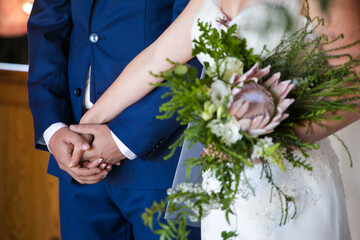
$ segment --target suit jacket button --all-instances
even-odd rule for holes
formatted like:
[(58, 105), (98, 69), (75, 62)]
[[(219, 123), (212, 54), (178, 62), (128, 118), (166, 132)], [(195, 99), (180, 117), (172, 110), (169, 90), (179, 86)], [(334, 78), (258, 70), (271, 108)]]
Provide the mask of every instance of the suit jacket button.
[(92, 43), (97, 43), (99, 40), (99, 36), (95, 33), (91, 33), (89, 37), (89, 41)]
[(76, 97), (80, 97), (81, 95), (81, 89), (80, 88), (76, 88), (74, 92), (74, 93)]

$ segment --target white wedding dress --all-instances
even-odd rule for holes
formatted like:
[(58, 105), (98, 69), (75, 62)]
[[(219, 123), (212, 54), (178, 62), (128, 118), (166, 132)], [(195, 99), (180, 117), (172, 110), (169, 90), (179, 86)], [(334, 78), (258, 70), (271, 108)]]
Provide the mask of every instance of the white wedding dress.
[[(285, 161), (287, 170), (284, 174), (277, 166), (273, 166), (272, 170), (275, 183), (285, 192), (295, 198), (297, 206), (297, 215), (285, 225), (279, 226), (281, 215), (281, 204), (276, 194), (271, 198), (271, 187), (264, 178), (260, 180), (261, 170), (261, 165), (246, 169), (246, 175), (256, 192), (255, 196), (248, 191), (246, 185), (240, 186), (239, 196), (234, 200), (233, 209), (236, 215), (230, 215), (230, 226), (226, 221), (224, 211), (213, 209), (209, 214), (202, 219), (201, 226), (202, 240), (221, 240), (221, 231), (234, 231), (239, 235), (233, 239), (246, 240), (347, 240), (351, 239), (348, 221), (343, 187), (338, 164), (338, 159), (328, 139), (320, 141), (320, 150), (311, 152), (308, 160), (314, 168), (312, 172), (298, 168), (294, 169)], [(284, 28), (270, 28), (265, 32), (260, 33), (256, 31), (256, 22), (270, 19), (273, 23), (282, 19), (266, 13), (268, 7), (262, 3), (278, 3), (290, 8), (292, 13), (300, 13), (301, 4), (296, 0), (248, 0), (248, 2), (240, 13), (229, 24), (237, 24), (240, 35), (248, 40), (248, 44), (258, 53), (262, 50), (264, 43), (270, 48), (275, 46), (282, 37)], [(198, 19), (203, 22), (208, 22), (215, 26), (221, 27), (217, 20), (225, 18), (225, 16), (221, 9), (219, 0), (205, 0), (194, 21), (192, 29), (192, 39), (198, 38), (200, 33), (197, 24)], [(207, 171), (203, 176), (203, 187), (208, 190), (216, 191), (219, 185), (215, 177)], [(198, 55), (199, 62), (212, 61), (206, 55)], [(300, 14), (295, 14), (295, 20), (300, 18)]]
[(347, 146), (353, 160), (353, 166), (351, 169), (348, 155), (346, 151), (339, 141), (333, 136), (329, 137), (332, 144), (337, 155), (339, 159), (340, 171), (342, 173), (342, 177), (345, 191), (346, 200), (346, 204), (352, 240), (360, 240), (360, 205), (359, 207), (360, 199), (360, 162), (358, 161), (360, 158), (360, 121), (357, 121), (336, 133), (344, 142), (346, 146)]

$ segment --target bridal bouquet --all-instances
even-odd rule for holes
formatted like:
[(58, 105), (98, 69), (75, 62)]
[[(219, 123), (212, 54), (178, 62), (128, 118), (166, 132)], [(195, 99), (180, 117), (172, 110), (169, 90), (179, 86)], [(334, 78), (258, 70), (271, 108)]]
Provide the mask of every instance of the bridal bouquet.
[[(283, 191), (273, 180), (270, 166), (277, 165), (281, 170), (286, 171), (283, 160), (288, 161), (292, 166), (312, 170), (311, 164), (306, 161), (308, 151), (319, 147), (315, 144), (305, 143), (295, 135), (293, 127), (315, 124), (327, 128), (321, 124), (324, 119), (341, 119), (337, 111), (355, 111), (354, 100), (359, 99), (359, 88), (354, 81), (358, 77), (351, 71), (354, 66), (359, 65), (359, 61), (348, 56), (348, 60), (344, 65), (334, 66), (328, 64), (328, 59), (342, 57), (329, 53), (337, 49), (323, 50), (325, 45), (330, 44), (325, 35), (316, 37), (313, 32), (323, 21), (317, 19), (313, 28), (310, 21), (303, 28), (286, 38), (274, 49), (270, 51), (265, 46), (261, 54), (255, 55), (251, 49), (247, 49), (246, 40), (236, 35), (236, 25), (220, 30), (209, 25), (199, 22), (199, 27), (202, 34), (199, 39), (194, 41), (193, 55), (206, 54), (212, 60), (204, 63), (205, 71), (204, 77), (198, 80), (196, 69), (187, 65), (171, 62), (174, 66), (172, 70), (166, 71), (157, 76), (167, 80), (157, 86), (169, 87), (170, 91), (164, 97), (172, 97), (160, 109), (164, 114), (159, 118), (166, 119), (175, 115), (182, 125), (190, 124), (178, 141), (172, 146), (173, 150), (186, 140), (193, 144), (200, 141), (204, 146), (204, 152), (201, 157), (187, 160), (188, 174), (193, 166), (201, 166), (204, 172), (211, 171), (220, 183), (219, 191), (207, 191), (198, 183), (183, 183), (169, 190), (166, 202), (156, 203), (143, 214), (144, 222), (157, 234), (161, 235), (161, 239), (185, 239), (188, 233), (185, 228), (187, 220), (197, 222), (211, 209), (215, 208), (224, 210), (227, 216), (232, 213), (231, 206), (232, 202), (237, 195), (240, 182), (247, 182), (244, 170), (257, 164), (262, 166), (262, 174), (273, 187), (275, 196), (279, 197), (282, 204), (282, 218), (279, 225), (284, 224), (297, 213), (294, 199)], [(166, 203), (168, 212), (176, 215), (175, 220), (166, 219), (167, 224), (160, 223), (161, 229), (153, 230), (153, 221), (162, 217)], [(223, 232), (223, 240), (237, 235), (234, 232)], [(248, 188), (255, 194), (256, 190), (249, 184)], [(326, 115), (327, 111), (334, 114)]]

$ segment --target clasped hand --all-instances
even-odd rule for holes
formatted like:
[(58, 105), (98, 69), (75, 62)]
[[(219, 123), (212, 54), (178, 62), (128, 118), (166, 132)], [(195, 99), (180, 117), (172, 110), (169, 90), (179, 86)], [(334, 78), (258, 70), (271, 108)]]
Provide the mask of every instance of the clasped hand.
[(68, 173), (77, 181), (82, 184), (91, 184), (96, 183), (105, 178), (112, 167), (112, 165), (120, 165), (120, 161), (125, 158), (118, 148), (111, 135), (111, 132), (107, 125), (97, 124), (85, 124), (81, 125), (74, 125), (70, 127), (64, 127), (57, 131), (50, 140), (49, 145), (51, 151), (57, 161), (60, 168)]

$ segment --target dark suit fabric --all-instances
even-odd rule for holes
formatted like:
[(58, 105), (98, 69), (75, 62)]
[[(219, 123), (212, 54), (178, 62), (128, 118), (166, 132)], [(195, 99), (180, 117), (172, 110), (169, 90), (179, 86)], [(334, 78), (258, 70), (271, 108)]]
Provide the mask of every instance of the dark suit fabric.
[[(189, 0), (35, 0), (28, 26), (30, 67), (28, 80), (29, 100), (34, 122), (36, 148), (46, 150), (46, 146), (37, 143), (44, 132), (53, 123), (62, 122), (69, 125), (79, 122), (82, 112), (85, 82), (88, 71), (91, 65), (91, 101), (95, 102), (111, 84), (133, 58), (157, 38), (184, 8)], [(139, 157), (134, 160), (124, 160), (120, 167), (114, 167), (107, 177), (98, 184), (86, 186), (79, 185), (65, 172), (60, 170), (55, 159), (50, 155), (48, 173), (59, 177), (60, 185), (61, 222), (62, 228), (71, 223), (74, 232), (67, 235), (65, 239), (81, 239), (73, 237), (86, 232), (83, 224), (94, 224), (92, 215), (84, 208), (82, 217), (69, 220), (69, 213), (74, 206), (86, 205), (86, 200), (95, 201), (94, 196), (101, 195), (112, 203), (118, 211), (117, 226), (128, 226), (132, 229), (142, 223), (137, 220), (126, 219), (122, 222), (122, 212), (126, 212), (134, 202), (128, 202), (129, 206), (119, 203), (127, 194), (130, 199), (137, 199), (131, 196), (135, 193), (148, 192), (148, 197), (139, 197), (138, 202), (144, 199), (143, 208), (149, 207), (148, 199), (165, 197), (165, 190), (171, 186), (179, 155), (179, 150), (167, 161), (162, 160), (169, 152), (168, 148), (177, 138), (183, 129), (175, 119), (160, 120), (155, 117), (159, 114), (159, 106), (167, 100), (160, 97), (169, 90), (162, 88), (157, 88), (144, 98), (126, 109), (117, 117), (108, 123), (109, 127), (122, 142)], [(100, 219), (104, 217), (100, 205), (93, 204)], [(101, 239), (91, 235), (89, 231), (86, 239)], [(149, 239), (151, 235), (136, 238), (138, 239)], [(110, 186), (117, 189), (113, 192), (109, 190)], [(163, 193), (153, 193), (159, 190)], [(65, 203), (62, 199), (69, 201)]]

